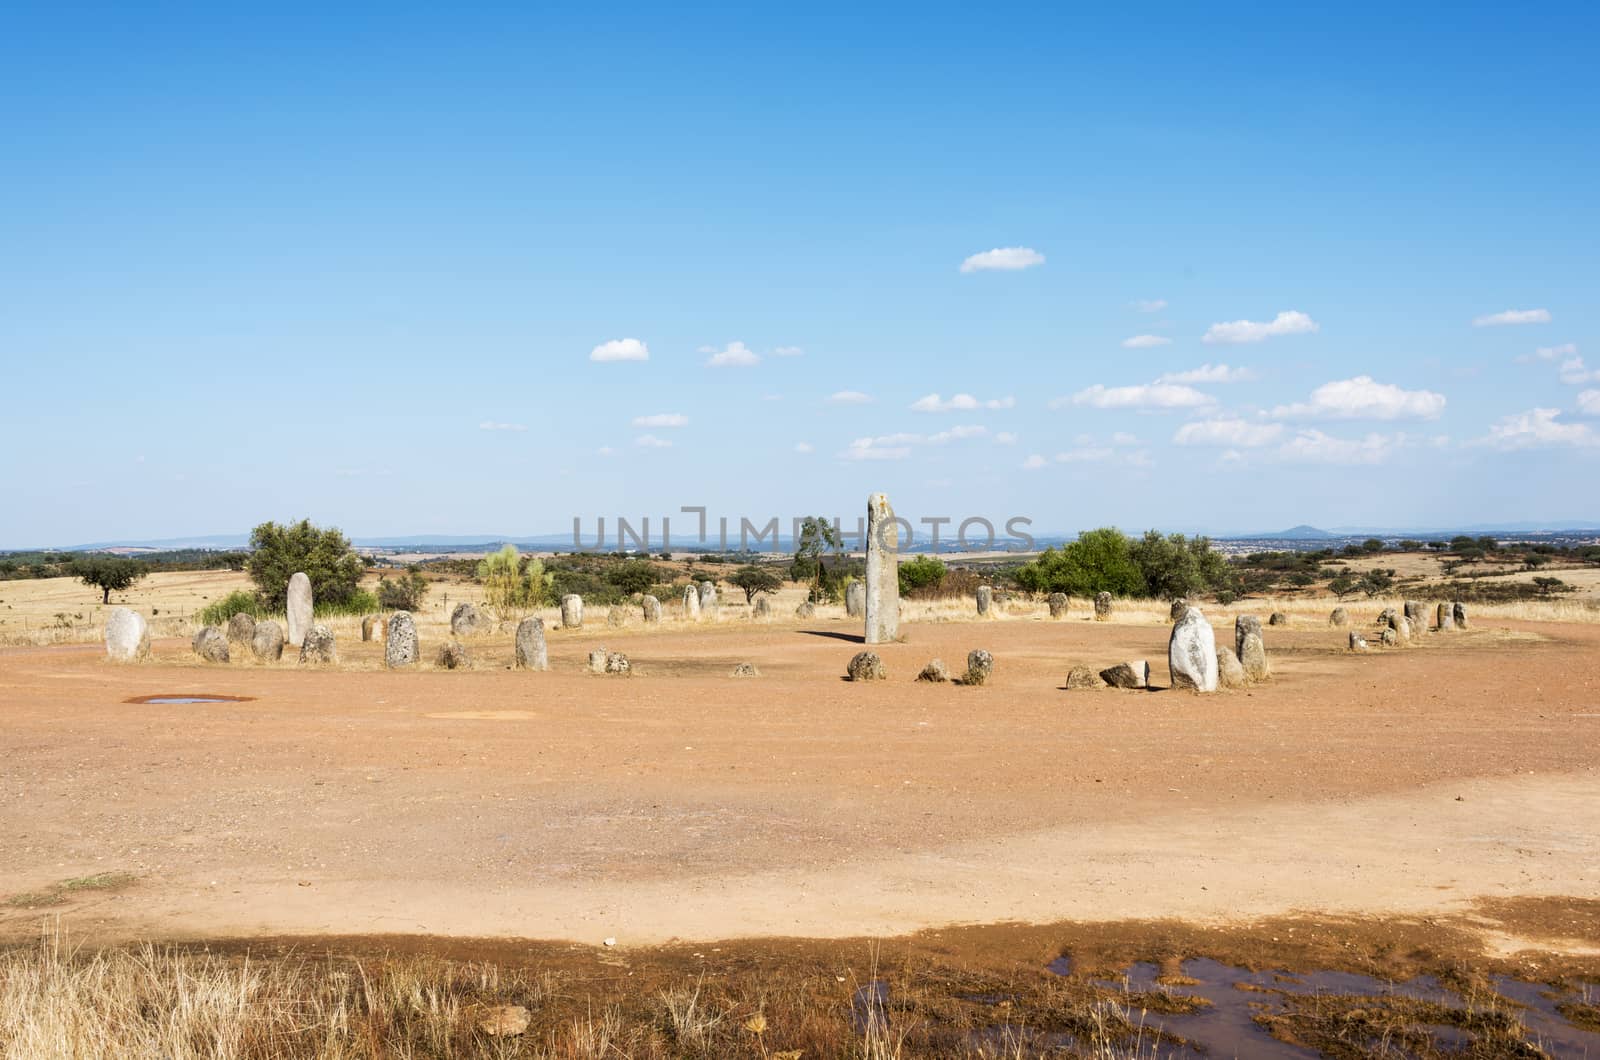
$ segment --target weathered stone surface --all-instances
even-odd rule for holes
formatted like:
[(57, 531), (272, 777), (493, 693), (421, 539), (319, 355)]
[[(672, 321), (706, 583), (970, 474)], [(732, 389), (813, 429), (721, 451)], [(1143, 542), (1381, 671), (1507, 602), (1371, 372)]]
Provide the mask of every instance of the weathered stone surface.
[(814, 602), (808, 600), (804, 600), (798, 605), (795, 613), (798, 618), (811, 618), (815, 616), (816, 608)]
[(845, 593), (845, 602), (847, 617), (860, 618), (864, 616), (865, 610), (865, 586), (863, 582), (856, 580), (847, 585)]
[(1337, 607), (1330, 613), (1329, 622), (1330, 627), (1341, 628), (1347, 626), (1349, 622), (1348, 614), (1345, 608), (1341, 607)]
[(338, 662), (334, 634), (328, 626), (318, 622), (308, 629), (302, 642), (299, 660), (301, 664), (329, 664)]
[(1408, 600), (1403, 602), (1403, 613), (1410, 622), (1414, 630), (1422, 631), (1426, 629), (1427, 624), (1426, 607), (1421, 601)]
[(1348, 648), (1352, 651), (1367, 651), (1369, 647), (1368, 643), (1363, 634), (1357, 631), (1350, 631), (1348, 641)]
[(250, 643), (251, 650), (255, 657), (263, 661), (278, 661), (282, 656), (286, 639), (283, 629), (275, 620), (257, 622)]
[(758, 620), (765, 620), (770, 618), (771, 612), (770, 601), (767, 595), (758, 595), (752, 605), (752, 617)]
[(625, 675), (631, 673), (631, 664), (627, 656), (620, 652), (608, 652), (605, 659), (604, 669), (607, 674), (621, 674)]
[(1218, 674), (1218, 684), (1219, 688), (1236, 689), (1248, 685), (1248, 677), (1234, 649), (1224, 644), (1215, 652)]
[(1260, 637), (1262, 633), (1262, 625), (1258, 616), (1246, 614), (1235, 617), (1235, 652), (1243, 662), (1244, 656), (1244, 641), (1246, 636), (1252, 632)]
[(520, 1005), (499, 1005), (488, 1009), (479, 1016), (477, 1023), (479, 1031), (490, 1037), (515, 1037), (524, 1034), (530, 1025), (531, 1017), (528, 1009)]
[(1213, 630), (1198, 608), (1186, 606), (1183, 614), (1173, 626), (1169, 638), (1169, 665), (1173, 687), (1189, 689), (1200, 692), (1215, 692), (1219, 684), (1217, 654)]
[(492, 628), (492, 620), (471, 602), (461, 602), (453, 609), (450, 621), (451, 634), (455, 636), (467, 636), (489, 632)]
[(435, 664), (440, 668), (453, 670), (470, 668), (470, 657), (465, 647), (455, 641), (450, 641), (441, 646), (436, 656)]
[(606, 670), (607, 650), (602, 647), (590, 651), (588, 658), (588, 670), (593, 673), (604, 673)]
[(718, 604), (718, 595), (715, 583), (709, 580), (703, 580), (698, 585), (699, 603), (702, 610), (715, 608)]
[(410, 612), (398, 611), (390, 615), (387, 624), (385, 648), (385, 665), (390, 668), (399, 668), (415, 665), (419, 660), (419, 641), (414, 619)]
[(685, 587), (683, 594), (683, 606), (686, 619), (690, 621), (699, 621), (700, 615), (699, 590), (692, 584)]
[(286, 602), (287, 618), (287, 639), (289, 644), (295, 647), (300, 647), (313, 622), (313, 600), (312, 587), (308, 576), (302, 572), (295, 572), (288, 581)]
[(1281, 612), (1274, 612), (1269, 615), (1268, 626), (1288, 626), (1290, 622), (1289, 616), (1285, 613)]
[(869, 651), (862, 651), (853, 656), (847, 667), (847, 675), (851, 681), (883, 680), (887, 678), (887, 672), (881, 659), (876, 653)]
[(994, 663), (992, 653), (982, 649), (976, 649), (969, 652), (967, 659), (967, 668), (962, 678), (962, 684), (973, 686), (980, 686), (986, 683), (993, 671)]
[(1377, 627), (1385, 627), (1392, 626), (1395, 619), (1398, 613), (1395, 608), (1384, 608), (1377, 617), (1376, 622)]
[(517, 627), (514, 640), (514, 661), (517, 668), (539, 671), (548, 670), (547, 646), (543, 619), (539, 617), (529, 617), (522, 620)]
[(1440, 602), (1436, 607), (1436, 628), (1440, 631), (1451, 631), (1455, 628), (1453, 604)]
[(627, 622), (627, 612), (621, 605), (612, 605), (607, 612), (607, 624), (608, 628), (616, 629), (625, 627)]
[(583, 621), (583, 600), (579, 594), (567, 594), (562, 597), (560, 604), (560, 611), (562, 628), (581, 628)]
[(1047, 599), (1047, 603), (1049, 610), (1050, 619), (1061, 619), (1067, 615), (1069, 599), (1065, 593), (1056, 592), (1049, 595)]
[(107, 657), (112, 661), (129, 662), (144, 658), (149, 654), (150, 640), (147, 623), (140, 613), (124, 607), (113, 608), (108, 616), (105, 628), (105, 641)]
[(241, 612), (233, 615), (229, 620), (226, 632), (227, 638), (230, 643), (248, 644), (253, 637), (256, 624), (255, 618), (249, 614)]
[(1112, 617), (1113, 598), (1111, 593), (1103, 591), (1096, 594), (1094, 601), (1094, 620), (1099, 621), (1107, 621)]
[(642, 619), (647, 624), (660, 624), (662, 612), (661, 602), (655, 595), (646, 594), (641, 598)]
[(747, 662), (741, 662), (734, 667), (731, 676), (735, 678), (752, 678), (760, 676), (759, 670), (754, 664)]
[(899, 636), (898, 550), (899, 546), (898, 526), (886, 493), (874, 493), (869, 498), (867, 509), (867, 536), (865, 586), (865, 644), (893, 643)]
[(1259, 632), (1251, 631), (1244, 634), (1243, 649), (1239, 654), (1240, 660), (1248, 679), (1252, 682), (1266, 681), (1270, 676), (1270, 669), (1264, 645), (1264, 640)]
[(361, 638), (363, 642), (380, 642), (385, 639), (386, 631), (385, 619), (380, 615), (368, 615), (363, 618), (361, 626)]
[(1096, 689), (1103, 688), (1105, 683), (1101, 676), (1088, 666), (1077, 664), (1070, 668), (1065, 681), (1065, 687), (1069, 690)]
[(944, 683), (948, 681), (949, 677), (946, 667), (940, 659), (934, 657), (918, 674), (915, 681), (927, 683)]
[(1143, 689), (1148, 687), (1149, 679), (1148, 661), (1138, 660), (1122, 663), (1100, 671), (1099, 676), (1107, 684), (1113, 687), (1127, 689)]
[(192, 647), (196, 655), (206, 662), (217, 663), (226, 663), (230, 661), (229, 642), (221, 628), (208, 624), (197, 631), (192, 640)]
[(1467, 610), (1463, 602), (1457, 601), (1452, 604), (1453, 619), (1456, 627), (1463, 630), (1468, 628)]
[(976, 591), (976, 611), (981, 618), (989, 615), (992, 605), (993, 592), (992, 587), (986, 585), (978, 587)]
[(1180, 597), (1172, 601), (1169, 611), (1169, 620), (1175, 623), (1182, 619), (1189, 606), (1187, 599)]
[(1405, 615), (1396, 615), (1391, 627), (1397, 636), (1397, 640), (1402, 644), (1409, 643), (1419, 631), (1419, 627), (1415, 627)]
[(1380, 638), (1380, 643), (1385, 646), (1396, 646), (1399, 642), (1399, 636), (1397, 631), (1393, 626), (1383, 628)]

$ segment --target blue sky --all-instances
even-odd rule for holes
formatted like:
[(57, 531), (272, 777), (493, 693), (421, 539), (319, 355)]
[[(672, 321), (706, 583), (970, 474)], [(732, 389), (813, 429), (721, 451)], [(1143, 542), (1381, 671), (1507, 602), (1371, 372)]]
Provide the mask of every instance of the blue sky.
[(599, 515), (660, 516), (691, 504), (732, 515), (853, 514), (879, 489), (908, 516), (1026, 515), (1048, 532), (1102, 525), (1245, 531), (1299, 523), (1416, 526), (1600, 518), (1600, 319), (1597, 290), (1600, 17), (1585, 5), (1292, 8), (1153, 6), (1097, 12), (1026, 6), (564, 7), (241, 7), (12, 5), (0, 18), (0, 353), (4, 363), (0, 546), (217, 533), (304, 514), (356, 534), (551, 533)]

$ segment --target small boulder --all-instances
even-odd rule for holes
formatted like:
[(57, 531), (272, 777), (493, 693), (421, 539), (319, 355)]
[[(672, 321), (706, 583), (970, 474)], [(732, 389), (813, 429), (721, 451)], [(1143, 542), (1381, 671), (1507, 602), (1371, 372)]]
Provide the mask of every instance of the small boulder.
[(1350, 651), (1359, 652), (1363, 652), (1369, 650), (1369, 645), (1363, 634), (1357, 631), (1350, 631), (1348, 639), (1348, 647)]
[(441, 646), (436, 656), (435, 665), (440, 668), (452, 670), (470, 668), (470, 658), (467, 651), (459, 642), (451, 641)]
[(334, 634), (326, 624), (316, 623), (308, 629), (302, 642), (299, 660), (300, 664), (332, 664), (338, 661), (336, 651)]
[(845, 592), (845, 603), (847, 616), (852, 618), (865, 616), (865, 583), (859, 580), (849, 582)]
[(257, 622), (250, 643), (252, 653), (257, 659), (268, 662), (278, 661), (282, 656), (286, 639), (283, 628), (280, 624), (272, 620)]
[(1235, 626), (1235, 651), (1243, 662), (1244, 658), (1244, 642), (1247, 635), (1252, 632), (1260, 637), (1262, 633), (1262, 625), (1258, 615), (1244, 614), (1236, 617)]
[(1112, 615), (1113, 599), (1111, 593), (1103, 591), (1096, 594), (1094, 601), (1094, 620), (1099, 621), (1108, 621)]
[(1266, 681), (1270, 676), (1270, 669), (1262, 637), (1259, 633), (1252, 631), (1245, 634), (1243, 650), (1240, 654), (1240, 661), (1250, 682)]
[(528, 1009), (520, 1005), (499, 1005), (488, 1009), (479, 1016), (477, 1025), (480, 1032), (491, 1037), (516, 1037), (526, 1032), (532, 1020)]
[(1330, 627), (1340, 628), (1348, 626), (1349, 621), (1348, 613), (1344, 607), (1337, 607), (1330, 613), (1329, 622)]
[(992, 587), (986, 585), (978, 587), (976, 591), (976, 611), (979, 617), (985, 617), (989, 615), (992, 606), (993, 592)]
[(627, 614), (624, 608), (619, 605), (614, 605), (608, 609), (607, 618), (607, 624), (608, 628), (617, 629), (625, 627), (627, 623)]
[(539, 671), (548, 670), (547, 646), (543, 619), (539, 617), (529, 617), (522, 620), (516, 629), (514, 641), (514, 663), (517, 668)]
[(968, 653), (967, 668), (962, 678), (962, 684), (973, 686), (982, 686), (992, 674), (994, 664), (993, 656), (988, 650), (976, 649)]
[(1384, 646), (1396, 646), (1400, 643), (1397, 631), (1394, 627), (1387, 627), (1382, 630), (1380, 637), (1380, 643)]
[(462, 602), (452, 611), (450, 622), (452, 636), (467, 636), (490, 632), (492, 625), (490, 619), (474, 603)]
[(1274, 612), (1269, 615), (1268, 626), (1288, 626), (1290, 621), (1289, 617), (1286, 613), (1280, 612)]
[(625, 675), (631, 673), (631, 664), (627, 656), (620, 652), (610, 652), (606, 654), (604, 665), (604, 672), (610, 674), (621, 674)]
[(765, 595), (759, 595), (752, 604), (752, 618), (758, 620), (768, 620), (771, 615), (771, 610), (769, 598)]
[(1105, 687), (1105, 682), (1101, 676), (1088, 666), (1078, 664), (1071, 667), (1066, 678), (1065, 686), (1068, 690), (1097, 689)]
[(1219, 676), (1214, 632), (1200, 609), (1185, 605), (1183, 614), (1173, 626), (1169, 638), (1169, 666), (1173, 687), (1208, 693), (1217, 690)]
[(560, 600), (560, 611), (562, 628), (581, 628), (583, 621), (583, 602), (581, 596), (577, 594), (567, 594)]
[(385, 666), (392, 669), (415, 665), (419, 660), (420, 645), (414, 619), (408, 611), (395, 611), (386, 622)]
[(1440, 631), (1451, 631), (1455, 628), (1453, 604), (1440, 602), (1436, 608), (1436, 628)]
[(107, 619), (104, 632), (107, 657), (112, 661), (129, 662), (145, 658), (150, 652), (150, 639), (148, 625), (142, 615), (128, 608), (118, 607), (113, 609)]
[(758, 669), (754, 664), (747, 662), (741, 662), (734, 667), (730, 676), (736, 678), (752, 678), (759, 677), (760, 673)]
[(1245, 687), (1248, 683), (1248, 677), (1239, 658), (1233, 648), (1224, 645), (1216, 650), (1216, 656), (1218, 676), (1218, 687), (1230, 689)]
[(1049, 610), (1049, 618), (1058, 620), (1063, 618), (1067, 615), (1069, 599), (1065, 593), (1056, 592), (1050, 594), (1047, 598), (1047, 603)]
[(254, 634), (256, 620), (252, 615), (241, 612), (233, 615), (229, 620), (226, 631), (227, 639), (230, 643), (249, 644)]
[(847, 676), (852, 681), (860, 681), (883, 680), (887, 678), (887, 672), (881, 659), (876, 653), (869, 651), (862, 651), (853, 656), (847, 667)]
[(1126, 689), (1144, 689), (1149, 687), (1149, 666), (1147, 661), (1138, 660), (1123, 663), (1100, 671), (1099, 677), (1112, 687)]
[(1458, 629), (1464, 630), (1468, 628), (1467, 610), (1463, 602), (1457, 601), (1452, 604), (1452, 608), (1454, 624)]
[(207, 625), (198, 630), (192, 640), (192, 647), (196, 655), (206, 662), (215, 663), (226, 663), (230, 661), (229, 643), (222, 629), (213, 625)]
[(946, 668), (941, 659), (934, 658), (917, 674), (916, 681), (926, 683), (944, 683), (948, 681), (949, 676)]
[(363, 642), (381, 642), (385, 640), (386, 631), (384, 618), (380, 615), (368, 615), (363, 618), (361, 626), (361, 638)]
[(602, 647), (590, 651), (588, 655), (588, 668), (591, 673), (601, 674), (606, 671), (607, 650)]
[(809, 600), (805, 600), (797, 606), (795, 614), (799, 618), (806, 619), (814, 617), (816, 612), (816, 608), (815, 603)]
[(645, 594), (641, 599), (642, 617), (645, 624), (660, 624), (662, 612), (661, 601), (655, 595)]

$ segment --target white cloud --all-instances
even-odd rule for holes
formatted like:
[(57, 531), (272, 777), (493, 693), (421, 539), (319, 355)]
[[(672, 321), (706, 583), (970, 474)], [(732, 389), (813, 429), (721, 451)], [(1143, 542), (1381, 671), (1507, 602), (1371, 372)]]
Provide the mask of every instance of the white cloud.
[(1552, 408), (1534, 408), (1522, 413), (1506, 416), (1490, 427), (1489, 434), (1473, 443), (1505, 451), (1563, 446), (1584, 447), (1600, 444), (1600, 438), (1588, 425), (1559, 423), (1560, 410)]
[(635, 417), (632, 421), (632, 426), (636, 428), (679, 428), (687, 426), (689, 422), (688, 417), (682, 414), (674, 413), (662, 413)]
[(1069, 404), (1105, 408), (1195, 408), (1211, 404), (1214, 398), (1188, 386), (1159, 383), (1108, 388), (1098, 383), (1079, 392), (1069, 398), (1056, 398), (1049, 403), (1051, 408), (1059, 408)]
[(943, 444), (950, 441), (984, 437), (988, 434), (987, 428), (980, 425), (967, 425), (953, 427), (929, 436), (924, 440), (929, 444)]
[(871, 403), (873, 399), (868, 395), (859, 391), (845, 390), (834, 393), (826, 399), (829, 403), (838, 404), (864, 404)]
[(1377, 383), (1369, 376), (1359, 376), (1351, 379), (1326, 383), (1312, 391), (1310, 402), (1276, 407), (1273, 416), (1280, 418), (1325, 417), (1347, 419), (1434, 419), (1440, 415), (1447, 402), (1443, 395), (1427, 390), (1406, 391), (1395, 385)]
[(622, 338), (608, 341), (594, 347), (590, 355), (590, 361), (597, 362), (646, 361), (649, 356), (647, 345), (638, 339), (630, 338)]
[(795, 444), (794, 451), (800, 454), (809, 454), (814, 452), (814, 446), (807, 442), (802, 441)]
[(789, 345), (791, 346), (779, 346), (774, 349), (774, 355), (781, 357), (791, 357), (802, 356), (804, 352), (802, 347)]
[(1115, 455), (1115, 451), (1108, 447), (1080, 447), (1055, 454), (1054, 459), (1056, 463), (1083, 463), (1102, 462), (1110, 459)]
[(1156, 313), (1166, 308), (1168, 304), (1167, 300), (1159, 299), (1137, 300), (1131, 303), (1131, 307), (1142, 313)]
[(649, 434), (639, 436), (634, 441), (637, 446), (648, 448), (667, 448), (672, 446), (672, 442)]
[(759, 363), (760, 357), (740, 341), (733, 341), (721, 350), (707, 346), (700, 347), (699, 352), (711, 355), (705, 363), (707, 367), (717, 368), (728, 367), (748, 367)]
[(1320, 326), (1305, 313), (1297, 311), (1279, 312), (1272, 322), (1258, 322), (1243, 320), (1213, 324), (1202, 337), (1202, 342), (1209, 344), (1225, 344), (1256, 343), (1271, 337), (1319, 331)]
[(1044, 256), (1031, 248), (1023, 247), (994, 248), (993, 249), (969, 256), (962, 263), (959, 270), (963, 273), (991, 270), (1014, 271), (1044, 264), (1045, 260)]
[(1278, 454), (1284, 461), (1297, 462), (1354, 465), (1369, 465), (1383, 462), (1394, 447), (1404, 441), (1403, 436), (1389, 436), (1373, 433), (1359, 439), (1343, 439), (1328, 435), (1317, 429), (1305, 429), (1279, 447)]
[(1280, 423), (1252, 423), (1237, 417), (1222, 417), (1216, 419), (1195, 421), (1182, 425), (1173, 436), (1174, 444), (1189, 446), (1212, 446), (1234, 448), (1252, 448), (1270, 444), (1278, 440), (1284, 429)]
[(1600, 382), (1600, 370), (1587, 370), (1583, 357), (1572, 357), (1561, 364), (1559, 372), (1559, 379), (1564, 383), (1572, 385), (1581, 385), (1593, 382)]
[(1155, 382), (1184, 384), (1207, 383), (1216, 384), (1249, 381), (1255, 378), (1254, 373), (1247, 368), (1233, 368), (1225, 364), (1214, 365), (1207, 363), (1199, 367), (1186, 371), (1162, 374)]
[(1006, 445), (1012, 445), (1017, 443), (1019, 437), (1015, 432), (1003, 431), (997, 433), (994, 439), (997, 444)]
[(480, 430), (485, 431), (525, 432), (528, 428), (524, 424), (506, 423), (491, 421), (483, 421), (478, 426)]
[(1124, 348), (1132, 349), (1151, 348), (1166, 345), (1172, 343), (1170, 338), (1152, 334), (1139, 334), (1123, 340), (1121, 344)]
[(1021, 465), (1022, 468), (1028, 470), (1036, 470), (1045, 467), (1048, 462), (1045, 457), (1040, 454), (1031, 454), (1025, 459)]
[(1015, 400), (1012, 396), (994, 399), (980, 400), (969, 394), (961, 393), (953, 395), (949, 400), (943, 400), (937, 392), (918, 399), (910, 407), (913, 411), (926, 412), (969, 411), (982, 409), (995, 410), (1014, 408)]
[(910, 445), (896, 445), (884, 444), (885, 440), (868, 437), (854, 440), (847, 449), (838, 454), (842, 459), (859, 461), (896, 460), (907, 459), (911, 454)]
[(1539, 347), (1535, 350), (1534, 357), (1540, 360), (1553, 360), (1559, 357), (1573, 356), (1578, 353), (1578, 346), (1571, 342), (1547, 347)]
[(1141, 444), (1140, 439), (1136, 436), (1127, 432), (1118, 431), (1113, 433), (1111, 437), (1112, 444), (1118, 446), (1132, 446)]
[(1600, 416), (1600, 389), (1592, 389), (1580, 392), (1577, 396), (1577, 405), (1582, 414), (1593, 416)]
[(1474, 318), (1472, 326), (1483, 327), (1528, 324), (1533, 323), (1550, 323), (1551, 315), (1547, 309), (1538, 308), (1527, 310), (1507, 310)]

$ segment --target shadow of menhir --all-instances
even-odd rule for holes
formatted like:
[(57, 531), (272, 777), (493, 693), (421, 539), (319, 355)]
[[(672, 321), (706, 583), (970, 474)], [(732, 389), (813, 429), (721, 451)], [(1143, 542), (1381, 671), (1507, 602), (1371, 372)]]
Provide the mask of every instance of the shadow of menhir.
[(852, 643), (865, 643), (865, 634), (853, 634), (835, 631), (817, 630), (797, 630), (799, 634), (840, 640)]

